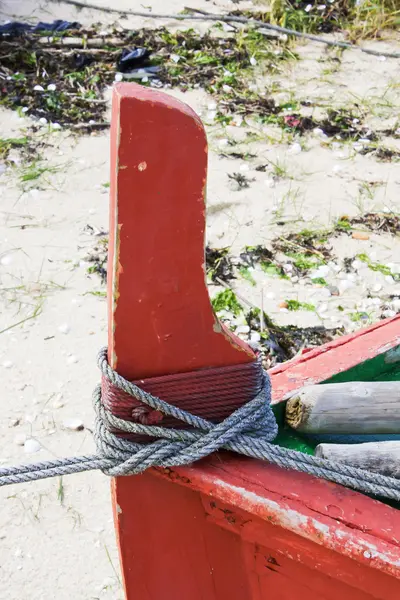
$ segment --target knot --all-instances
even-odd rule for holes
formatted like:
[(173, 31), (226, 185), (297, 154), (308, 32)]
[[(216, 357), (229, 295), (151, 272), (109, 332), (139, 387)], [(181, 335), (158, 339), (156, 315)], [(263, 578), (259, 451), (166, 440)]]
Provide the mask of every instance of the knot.
[[(271, 389), (269, 376), (263, 369), (259, 359), (254, 367), (258, 370), (260, 384), (253, 398), (219, 423), (215, 423), (177, 407), (145, 391), (134, 383), (128, 381), (111, 368), (107, 360), (107, 348), (103, 348), (98, 355), (98, 364), (103, 376), (115, 387), (124, 392), (140, 403), (144, 410), (135, 409), (138, 423), (117, 417), (106, 408), (102, 396), (102, 389), (100, 385), (96, 387), (93, 397), (96, 421), (94, 434), (98, 453), (105, 458), (115, 460), (119, 463), (104, 470), (107, 475), (116, 476), (138, 474), (153, 466), (164, 467), (173, 467), (190, 464), (221, 449), (230, 450), (244, 454), (253, 455), (251, 448), (256, 448), (257, 442), (270, 442), (277, 436), (278, 428), (270, 403), (271, 397)], [(180, 421), (186, 429), (149, 424), (148, 420), (141, 418), (150, 410), (154, 414)], [(149, 443), (143, 444), (119, 436), (111, 432), (116, 430), (123, 435), (135, 434), (149, 439)], [(214, 394), (221, 393), (220, 384)]]

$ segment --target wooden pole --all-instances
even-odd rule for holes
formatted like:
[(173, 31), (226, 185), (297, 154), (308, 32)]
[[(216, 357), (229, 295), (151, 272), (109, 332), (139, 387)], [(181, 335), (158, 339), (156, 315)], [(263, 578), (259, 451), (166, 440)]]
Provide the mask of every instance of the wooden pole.
[(286, 422), (293, 428), (300, 432), (318, 434), (324, 433), (339, 434), (400, 434), (400, 382), (396, 381), (368, 382), (359, 382), (336, 383), (308, 386), (303, 388), (289, 399), (286, 406)]
[(387, 476), (398, 478), (400, 477), (400, 442), (396, 441), (383, 441), (381, 442), (371, 442), (359, 444), (331, 444), (325, 443), (321, 444), (316, 447), (316, 456), (333, 461), (342, 462), (348, 465), (380, 473)]
[[(110, 233), (108, 271), (109, 363), (124, 377), (131, 380), (253, 361), (255, 357), (251, 349), (219, 323), (210, 304), (205, 278), (204, 252), (205, 206), (204, 200), (207, 168), (207, 141), (201, 121), (191, 109), (171, 96), (133, 84), (122, 83), (115, 86), (113, 96), (111, 139)], [(126, 596), (128, 600), (154, 598), (186, 598), (182, 581), (176, 583), (176, 597), (164, 589), (159, 595), (155, 588), (162, 590), (164, 576), (159, 572), (146, 576), (148, 590), (132, 574), (132, 561), (137, 561), (140, 548), (135, 548), (135, 534), (143, 524), (136, 519), (135, 509), (141, 501), (151, 503), (151, 496), (158, 487), (150, 476), (116, 478), (112, 483), (114, 510)], [(157, 533), (157, 518), (154, 514), (153, 530), (148, 533), (163, 543), (161, 527)], [(176, 568), (169, 564), (166, 550), (165, 569)]]

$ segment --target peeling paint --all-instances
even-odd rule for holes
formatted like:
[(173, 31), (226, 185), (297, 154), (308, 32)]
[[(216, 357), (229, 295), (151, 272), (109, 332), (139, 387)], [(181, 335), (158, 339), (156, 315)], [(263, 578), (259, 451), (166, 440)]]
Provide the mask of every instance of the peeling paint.
[(398, 346), (389, 350), (386, 354), (384, 358), (384, 362), (387, 364), (394, 364), (398, 362), (400, 362), (400, 345), (398, 345)]

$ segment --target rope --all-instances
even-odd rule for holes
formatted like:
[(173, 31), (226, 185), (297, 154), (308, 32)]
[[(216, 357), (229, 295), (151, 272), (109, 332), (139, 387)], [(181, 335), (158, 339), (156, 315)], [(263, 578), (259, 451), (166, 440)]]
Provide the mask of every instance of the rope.
[[(216, 424), (176, 407), (145, 391), (133, 383), (126, 380), (112, 369), (107, 362), (107, 348), (99, 352), (98, 363), (104, 377), (115, 386), (127, 393), (133, 398), (151, 408), (182, 422), (192, 429), (173, 429), (127, 421), (115, 416), (104, 407), (100, 384), (93, 392), (93, 405), (97, 416), (94, 434), (98, 455), (75, 457), (0, 469), (0, 486), (97, 469), (111, 476), (131, 475), (141, 473), (152, 466), (163, 467), (173, 467), (190, 464), (220, 449), (229, 450), (253, 458), (265, 460), (280, 467), (310, 474), (361, 491), (370, 495), (400, 501), (400, 481), (396, 479), (280, 447), (271, 443), (277, 434), (278, 428), (270, 404), (271, 392), (269, 376), (266, 372), (262, 372), (262, 385), (252, 400), (234, 412), (222, 422)], [(154, 440), (147, 444), (138, 443), (111, 433), (110, 429), (116, 429), (125, 434), (136, 434), (148, 436)]]
[(225, 22), (234, 22), (243, 24), (259, 26), (279, 33), (310, 40), (319, 43), (334, 47), (346, 49), (354, 49), (370, 55), (379, 56), (384, 56), (390, 58), (400, 58), (400, 53), (396, 52), (392, 53), (363, 48), (351, 43), (331, 40), (323, 37), (263, 22), (262, 20), (230, 15), (221, 15), (209, 13), (195, 14), (164, 14), (126, 9), (120, 9), (109, 7), (103, 7), (92, 3), (79, 0), (51, 0), (53, 2), (69, 4), (81, 9), (88, 9), (128, 16), (134, 16), (155, 19), (191, 20)]

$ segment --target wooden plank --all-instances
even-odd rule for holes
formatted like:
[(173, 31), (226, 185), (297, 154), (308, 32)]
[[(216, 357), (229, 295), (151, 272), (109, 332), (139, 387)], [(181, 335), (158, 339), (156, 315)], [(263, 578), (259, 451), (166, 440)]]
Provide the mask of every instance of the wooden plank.
[(290, 394), (301, 387), (326, 381), (333, 377), (343, 380), (348, 371), (350, 380), (354, 380), (353, 370), (357, 369), (358, 365), (375, 361), (378, 356), (383, 355), (382, 363), (388, 370), (400, 362), (400, 352), (397, 351), (395, 357), (390, 356), (400, 344), (400, 314), (395, 317), (381, 321), (369, 327), (339, 338), (321, 347), (315, 348), (295, 359), (277, 366), (269, 371), (274, 380), (273, 393), (273, 402), (277, 403), (283, 400)]
[[(109, 268), (108, 289), (109, 313), (109, 362), (124, 377), (133, 380), (208, 367), (215, 367), (249, 362), (255, 359), (253, 351), (218, 322), (210, 304), (205, 278), (204, 252), (205, 206), (204, 200), (207, 166), (207, 144), (204, 129), (197, 115), (185, 105), (168, 95), (136, 85), (123, 83), (114, 88), (112, 113)], [(136, 522), (133, 514), (132, 501), (137, 483), (129, 476), (113, 481), (114, 511), (126, 594), (128, 599), (138, 597), (135, 592), (138, 582), (133, 574), (131, 562), (134, 550)], [(172, 570), (174, 566), (169, 563), (167, 553), (165, 565)]]
[(336, 461), (392, 477), (400, 478), (400, 442), (396, 441), (384, 441), (380, 442), (371, 442), (359, 444), (335, 444), (323, 443), (318, 445), (315, 450), (316, 456), (330, 460)]
[(286, 405), (286, 423), (299, 432), (318, 434), (326, 433), (333, 434), (400, 434), (400, 382), (394, 381), (387, 382), (362, 382), (338, 383), (308, 386), (300, 390), (289, 399)]

